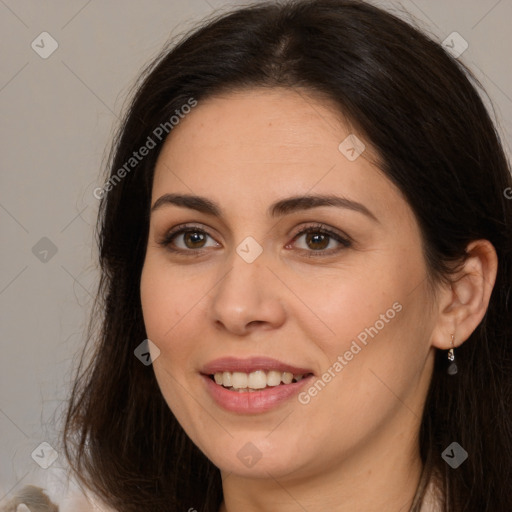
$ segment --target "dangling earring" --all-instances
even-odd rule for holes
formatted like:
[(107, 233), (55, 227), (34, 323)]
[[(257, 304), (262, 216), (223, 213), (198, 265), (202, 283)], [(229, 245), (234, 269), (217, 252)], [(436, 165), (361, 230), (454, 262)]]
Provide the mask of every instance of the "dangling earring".
[(451, 338), (451, 347), (448, 352), (448, 359), (450, 363), (448, 367), (447, 372), (449, 375), (455, 375), (458, 371), (457, 364), (455, 363), (454, 346), (454, 336), (452, 333)]

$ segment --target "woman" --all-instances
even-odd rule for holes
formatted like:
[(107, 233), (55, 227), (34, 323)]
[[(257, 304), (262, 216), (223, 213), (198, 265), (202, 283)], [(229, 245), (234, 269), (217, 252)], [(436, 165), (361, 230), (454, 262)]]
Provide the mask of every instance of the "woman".
[(509, 511), (512, 500), (511, 335), (510, 316), (512, 213), (510, 170), (494, 126), (473, 84), (472, 74), (434, 42), (394, 16), (364, 2), (349, 0), (301, 0), (280, 5), (271, 3), (240, 9), (208, 22), (162, 56), (146, 70), (114, 146), (107, 182), (94, 193), (101, 198), (99, 240), (102, 275), (96, 311), (103, 319), (92, 358), (83, 363), (71, 398), (66, 428), (67, 455), (80, 478), (115, 511), (322, 511)]

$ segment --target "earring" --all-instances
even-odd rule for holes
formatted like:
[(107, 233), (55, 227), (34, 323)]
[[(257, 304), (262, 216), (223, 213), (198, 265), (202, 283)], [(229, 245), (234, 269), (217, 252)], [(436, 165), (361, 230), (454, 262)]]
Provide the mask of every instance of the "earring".
[(449, 375), (455, 375), (458, 371), (457, 364), (455, 363), (454, 346), (454, 336), (452, 333), (451, 338), (451, 347), (448, 352), (448, 359), (450, 363), (448, 367), (447, 372)]

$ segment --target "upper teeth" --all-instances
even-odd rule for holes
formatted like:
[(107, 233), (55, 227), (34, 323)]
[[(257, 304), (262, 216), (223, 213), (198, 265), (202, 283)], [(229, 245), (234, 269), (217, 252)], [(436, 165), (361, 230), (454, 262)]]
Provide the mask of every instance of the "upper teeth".
[(225, 387), (231, 387), (235, 389), (241, 389), (245, 388), (254, 389), (262, 389), (268, 386), (278, 386), (282, 383), (286, 384), (290, 384), (294, 379), (298, 382), (303, 378), (302, 374), (295, 375), (289, 372), (270, 371), (258, 370), (250, 373), (236, 372), (219, 372), (214, 374), (214, 379), (216, 383)]

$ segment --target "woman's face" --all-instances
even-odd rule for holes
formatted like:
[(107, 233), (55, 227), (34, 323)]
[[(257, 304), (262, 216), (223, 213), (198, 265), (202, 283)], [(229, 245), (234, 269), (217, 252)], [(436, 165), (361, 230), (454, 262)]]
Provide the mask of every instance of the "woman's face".
[(357, 145), (333, 106), (306, 93), (287, 89), (253, 89), (201, 101), (173, 130), (157, 160), (153, 188), (149, 238), (141, 283), (142, 307), (148, 336), (161, 352), (152, 365), (166, 402), (191, 439), (222, 471), (253, 477), (306, 477), (355, 460), (367, 460), (367, 468), (398, 453), (416, 456), (416, 436), (433, 365), (431, 337), (436, 321), (427, 283), (419, 229), (411, 209), (396, 187), (370, 161), (370, 145), (357, 157), (362, 147)]

